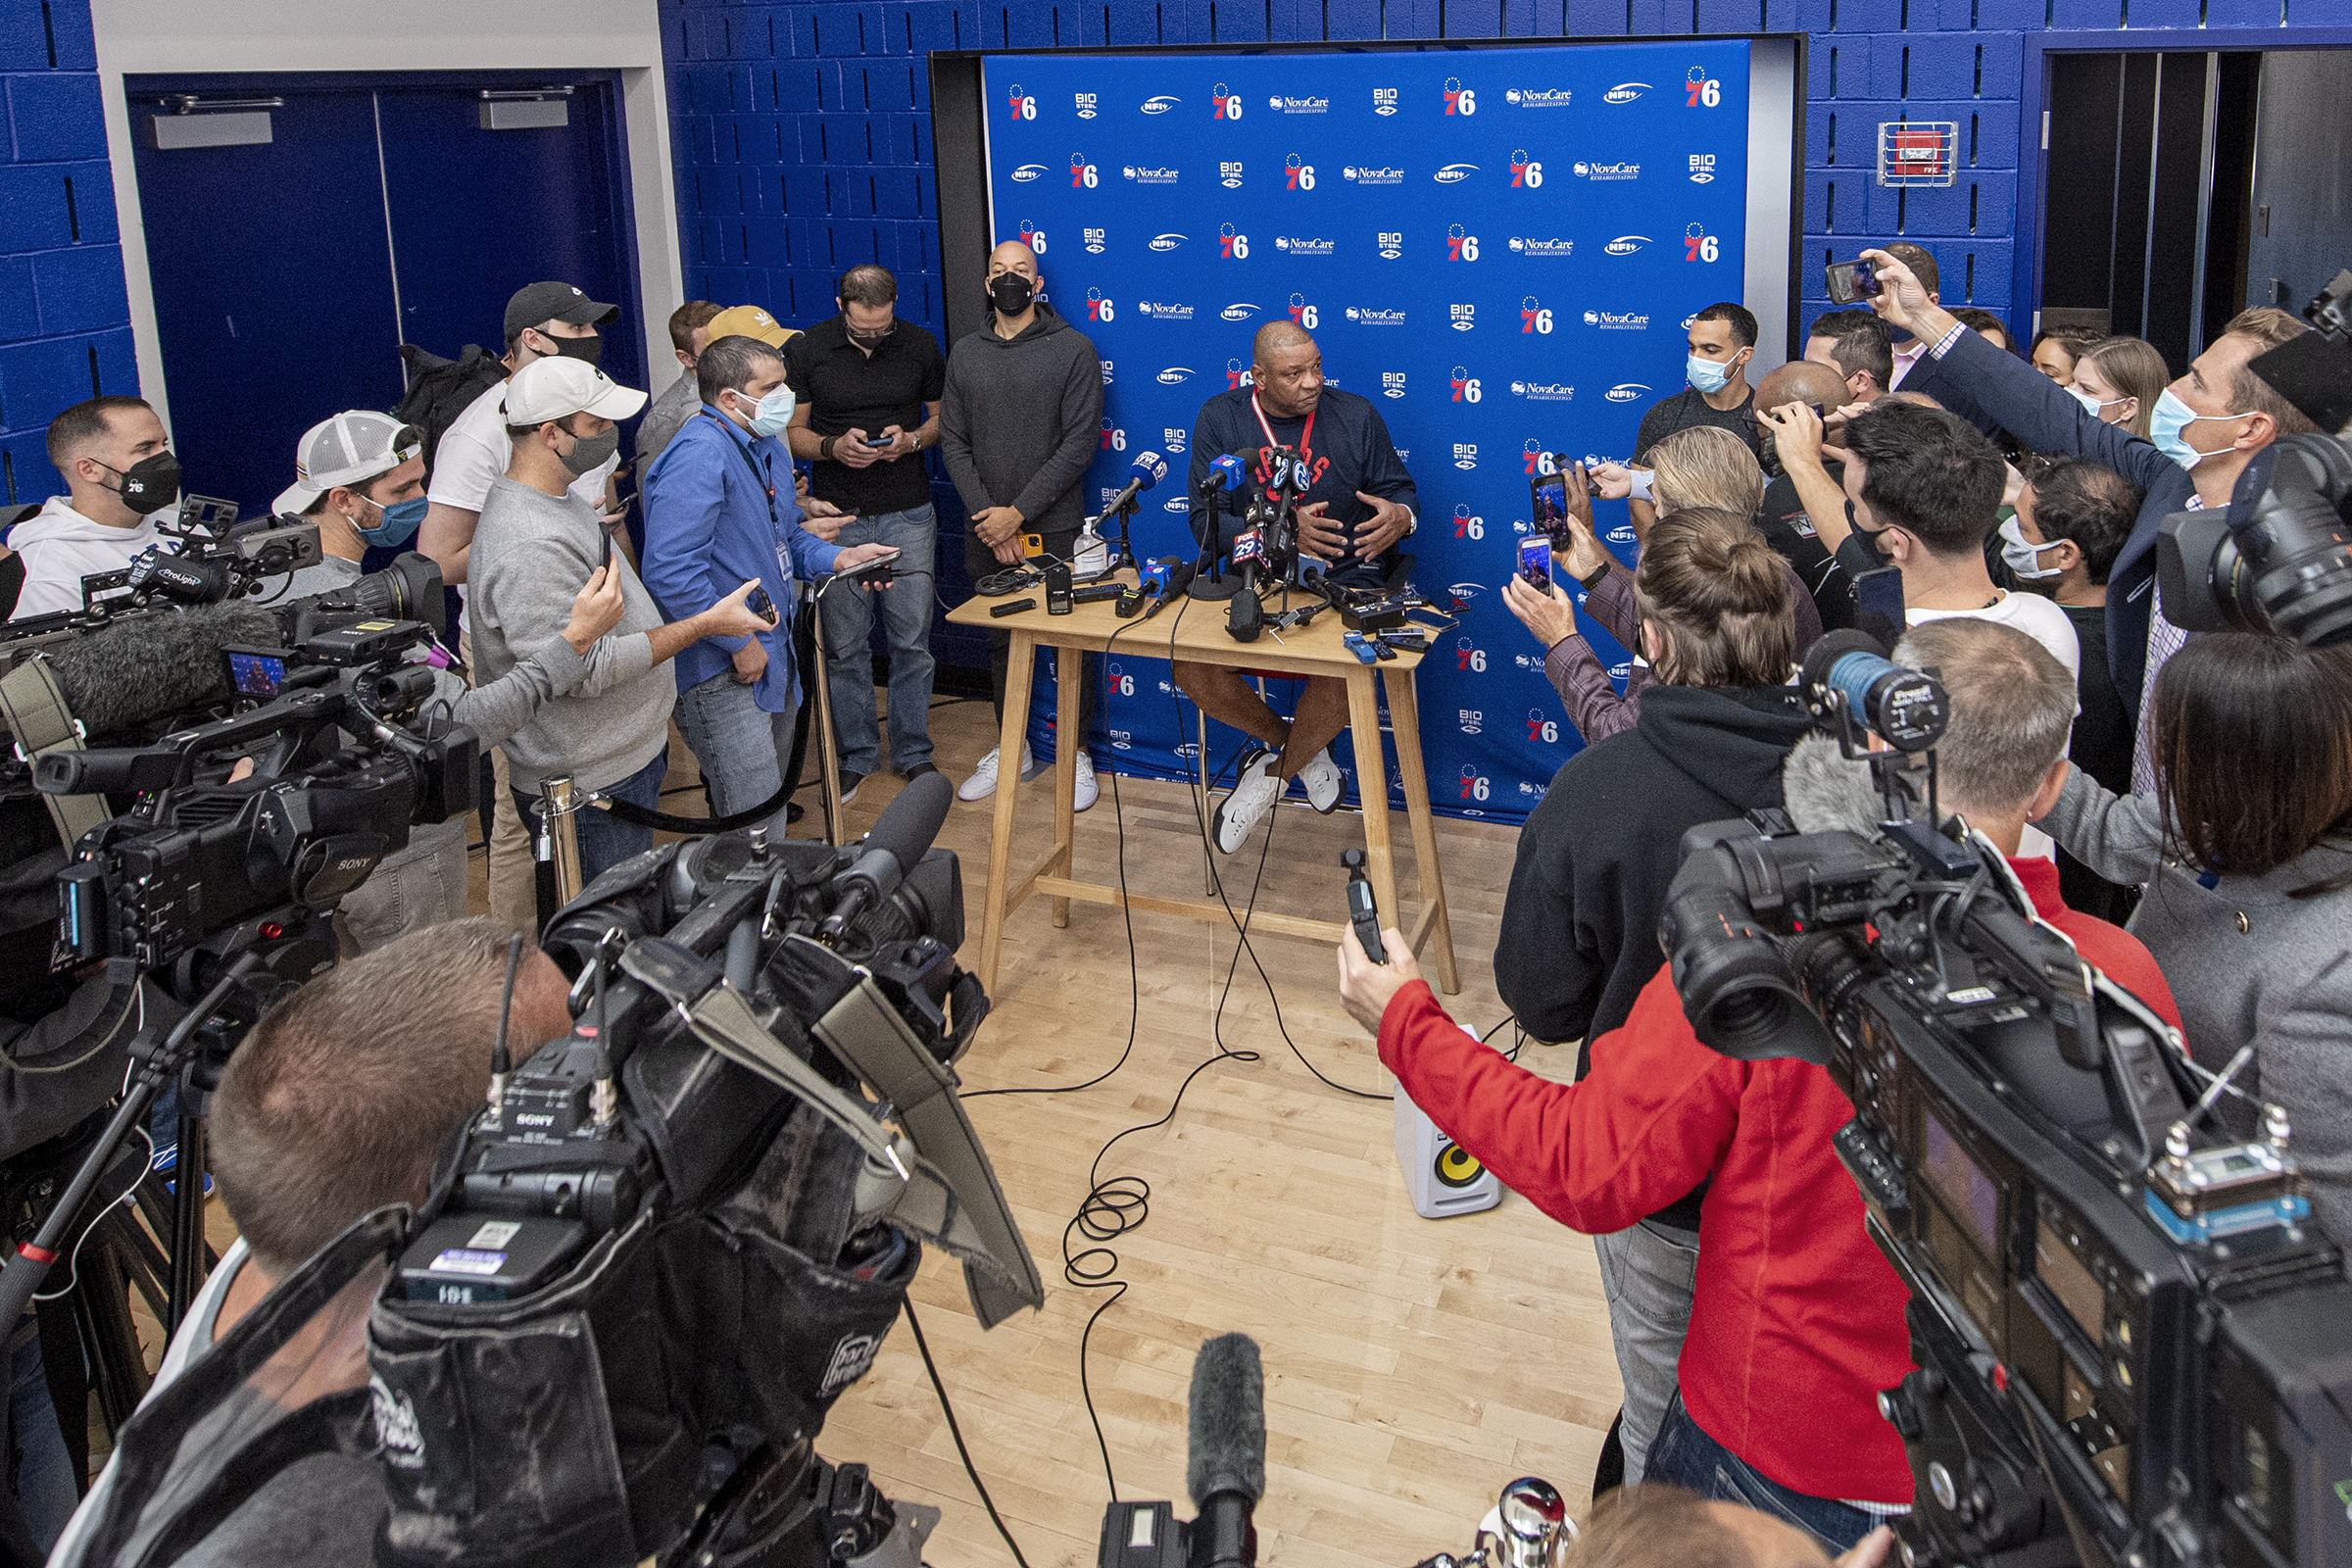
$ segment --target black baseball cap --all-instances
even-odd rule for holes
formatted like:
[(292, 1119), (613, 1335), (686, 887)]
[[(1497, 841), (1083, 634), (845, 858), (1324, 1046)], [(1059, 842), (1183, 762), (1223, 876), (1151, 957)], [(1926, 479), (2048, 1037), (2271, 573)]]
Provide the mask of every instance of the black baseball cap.
[(528, 285), (512, 296), (505, 312), (504, 333), (509, 345), (515, 341), (521, 331), (553, 319), (575, 325), (604, 324), (618, 318), (619, 307), (592, 301), (578, 288), (561, 281), (541, 281)]

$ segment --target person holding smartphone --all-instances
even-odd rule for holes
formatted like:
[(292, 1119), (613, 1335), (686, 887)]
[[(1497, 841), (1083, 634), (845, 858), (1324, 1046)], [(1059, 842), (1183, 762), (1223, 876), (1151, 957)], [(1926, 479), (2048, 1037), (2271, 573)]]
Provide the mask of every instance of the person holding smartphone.
[[(918, 580), (878, 598), (889, 646), (889, 761), (907, 779), (935, 770), (927, 722), (935, 663), (929, 648), (937, 527), (922, 452), (938, 445), (947, 364), (935, 338), (919, 324), (895, 318), (898, 283), (888, 269), (865, 263), (843, 272), (836, 294), (841, 314), (791, 340), (786, 347), (787, 380), (797, 404), (787, 434), (793, 457), (812, 462), (811, 494), (853, 514), (838, 540), (845, 546), (879, 544), (900, 550), (898, 572)], [(818, 604), (827, 647), (831, 704), (839, 740), (842, 798), (847, 802), (882, 760), (875, 713), (873, 666), (868, 641), (877, 606), (875, 595), (845, 583), (826, 592)]]

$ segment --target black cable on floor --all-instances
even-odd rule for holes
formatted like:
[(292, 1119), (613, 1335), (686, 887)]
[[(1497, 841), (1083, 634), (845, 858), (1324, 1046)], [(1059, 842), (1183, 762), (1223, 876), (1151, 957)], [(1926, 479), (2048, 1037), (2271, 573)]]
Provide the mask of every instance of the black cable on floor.
[(1018, 1568), (1029, 1568), (1025, 1557), (998, 1510), (970, 1456), (943, 1381), (928, 1347), (910, 1297), (904, 1303), (907, 1320), (961, 1461), (991, 1520), (1010, 1550)]

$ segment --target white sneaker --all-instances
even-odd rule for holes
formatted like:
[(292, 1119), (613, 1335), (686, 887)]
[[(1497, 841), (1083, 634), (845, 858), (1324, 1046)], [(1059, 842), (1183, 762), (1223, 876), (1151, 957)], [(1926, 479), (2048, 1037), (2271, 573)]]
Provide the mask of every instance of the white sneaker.
[(1286, 783), (1271, 773), (1279, 755), (1260, 746), (1243, 759), (1234, 790), (1214, 808), (1211, 825), (1213, 839), (1219, 851), (1229, 855), (1237, 851), (1282, 793)]
[[(980, 761), (971, 776), (958, 787), (957, 796), (960, 801), (971, 802), (989, 798), (997, 787), (1001, 749), (992, 749)], [(1022, 749), (1020, 776), (1024, 782), (1035, 774), (1036, 766), (1028, 743), (1024, 741)]]
[(1090, 756), (1082, 751), (1075, 760), (1075, 774), (1073, 792), (1073, 810), (1082, 812), (1090, 808), (1098, 800), (1101, 794)]
[(1321, 750), (1301, 767), (1296, 778), (1303, 787), (1308, 803), (1318, 813), (1329, 814), (1340, 805), (1344, 784), (1343, 774), (1331, 758), (1327, 749)]

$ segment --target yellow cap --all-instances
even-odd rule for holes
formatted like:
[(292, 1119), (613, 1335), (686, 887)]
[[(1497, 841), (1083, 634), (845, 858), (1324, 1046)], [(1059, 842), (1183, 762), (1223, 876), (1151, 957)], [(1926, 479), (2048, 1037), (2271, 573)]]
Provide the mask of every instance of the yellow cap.
[(723, 337), (737, 335), (753, 337), (778, 348), (798, 334), (797, 330), (784, 327), (765, 310), (757, 306), (744, 305), (726, 309), (711, 318), (707, 327), (708, 341), (714, 342)]

